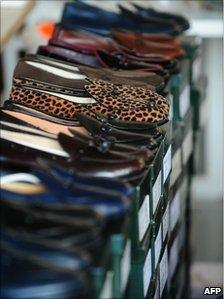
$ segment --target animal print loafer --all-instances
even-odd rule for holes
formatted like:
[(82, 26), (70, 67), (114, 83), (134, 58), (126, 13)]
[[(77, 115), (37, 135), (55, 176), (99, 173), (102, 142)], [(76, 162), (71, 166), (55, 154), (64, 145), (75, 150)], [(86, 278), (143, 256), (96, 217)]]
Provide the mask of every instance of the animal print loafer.
[[(103, 115), (109, 119), (113, 119), (117, 122), (128, 122), (129, 126), (136, 125), (147, 127), (163, 123), (168, 120), (169, 110), (169, 104), (167, 100), (153, 91), (138, 87), (134, 87), (126, 85), (117, 85), (101, 80), (84, 79), (84, 80), (77, 79), (72, 72), (68, 72), (59, 69), (57, 74), (64, 75), (64, 80), (69, 76), (69, 80), (73, 82), (75, 87), (71, 88), (67, 86), (62, 89), (62, 85), (53, 85), (52, 82), (41, 82), (36, 80), (19, 78), (14, 78), (10, 100), (15, 103), (34, 109), (52, 116), (70, 120), (75, 120), (75, 113), (80, 112), (90, 116)], [(84, 85), (83, 89), (79, 88)]]

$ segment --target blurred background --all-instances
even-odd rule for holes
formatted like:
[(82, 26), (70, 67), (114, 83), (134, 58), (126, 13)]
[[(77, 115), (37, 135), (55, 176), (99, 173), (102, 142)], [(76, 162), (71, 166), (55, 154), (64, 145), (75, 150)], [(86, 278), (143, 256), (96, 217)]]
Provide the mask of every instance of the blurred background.
[[(182, 14), (188, 18), (192, 28), (186, 32), (187, 35), (196, 36), (202, 42), (202, 54), (200, 63), (197, 67), (208, 77), (207, 97), (203, 109), (203, 131), (201, 135), (201, 146), (198, 154), (199, 158), (199, 174), (194, 177), (192, 188), (192, 270), (191, 268), (193, 297), (197, 298), (205, 286), (222, 286), (223, 221), (223, 204), (222, 200), (223, 182), (223, 126), (223, 39), (223, 12), (222, 1), (217, 0), (207, 1), (171, 1), (167, 0), (157, 1), (137, 1), (139, 5), (155, 8), (162, 11), (168, 11)], [(38, 45), (47, 43), (47, 39), (51, 31), (51, 25), (60, 19), (63, 6), (65, 1), (30, 1), (13, 1), (1, 1), (1, 58), (0, 62), (1, 72), (0, 85), (2, 102), (8, 98), (11, 85), (13, 70), (18, 59), (26, 53), (35, 52)], [(97, 5), (109, 10), (116, 10), (118, 1), (131, 8), (130, 1), (112, 0), (114, 1), (90, 0), (91, 4)]]

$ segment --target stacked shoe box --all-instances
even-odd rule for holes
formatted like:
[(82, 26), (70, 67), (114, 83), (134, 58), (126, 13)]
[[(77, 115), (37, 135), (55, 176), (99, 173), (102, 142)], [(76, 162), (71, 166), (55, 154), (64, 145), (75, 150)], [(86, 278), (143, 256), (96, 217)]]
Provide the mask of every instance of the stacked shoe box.
[[(40, 263), (42, 267), (50, 264), (52, 273), (55, 268), (68, 272), (74, 278), (71, 289), (65, 287), (63, 298), (155, 298), (177, 298), (187, 284), (186, 269), (186, 213), (190, 179), (188, 167), (193, 148), (192, 119), (194, 115), (190, 103), (190, 81), (193, 64), (190, 58), (178, 59), (184, 55), (181, 44), (173, 36), (155, 35), (155, 27), (160, 33), (179, 34), (188, 28), (187, 21), (181, 17), (162, 13), (160, 17), (176, 19), (175, 23), (166, 21), (153, 24), (141, 21), (145, 13), (158, 15), (156, 11), (143, 9), (137, 6), (138, 13), (134, 14), (122, 7), (120, 15), (104, 11), (82, 2), (66, 4), (61, 25), (56, 25), (48, 45), (39, 47), (37, 55), (29, 55), (19, 61), (14, 73), (13, 88), (10, 99), (3, 108), (4, 126), (2, 160), (5, 164), (6, 173), (11, 175), (11, 168), (24, 171), (24, 166), (29, 168), (28, 174), (19, 174), (23, 180), (28, 177), (30, 183), (35, 181), (35, 191), (43, 187), (39, 183), (46, 184), (50, 194), (30, 196), (11, 192), (21, 182), (8, 177), (3, 188), (3, 203), (5, 215), (4, 222), (9, 227), (17, 225), (17, 219), (27, 219), (21, 226), (21, 230), (25, 228), (25, 235), (8, 229), (3, 237), (5, 253), (13, 264), (13, 255), (19, 263), (28, 261), (9, 249), (16, 244), (21, 252), (20, 241), (24, 246), (26, 254), (28, 240), (24, 237), (29, 231), (32, 253), (31, 261)], [(41, 238), (37, 249), (31, 239), (35, 239), (34, 226), (40, 234), (41, 222), (46, 230), (56, 222), (60, 223), (65, 233), (57, 233), (62, 239), (58, 256), (65, 259), (69, 257), (73, 268), (53, 258), (49, 261), (52, 247), (46, 255), (47, 236)], [(118, 30), (124, 14), (129, 21), (121, 23), (127, 31), (111, 30), (109, 23), (115, 19)], [(137, 19), (143, 33), (154, 32), (150, 35), (133, 34), (135, 23)], [(170, 121), (168, 122), (169, 103), (162, 95), (170, 99), (171, 105)], [(144, 146), (128, 148), (121, 144), (136, 145), (143, 142)], [(74, 238), (80, 235), (76, 240), (78, 248), (69, 247)], [(6, 283), (5, 292), (11, 291), (10, 279)], [(93, 21), (91, 16), (100, 14), (105, 23), (100, 18)], [(70, 278), (64, 274), (58, 280), (65, 278), (65, 285)], [(14, 269), (10, 264), (6, 264), (9, 273)], [(145, 98), (151, 101), (150, 108), (145, 102)], [(58, 248), (58, 244), (55, 239), (51, 244)], [(46, 137), (50, 148), (46, 152)], [(156, 55), (157, 50), (167, 55)], [(60, 167), (70, 163), (68, 169)], [(32, 164), (37, 157), (38, 164)], [(24, 199), (31, 201), (24, 205)], [(129, 174), (130, 162), (133, 167)], [(14, 183), (8, 187), (9, 180)], [(155, 41), (151, 45), (147, 40)], [(82, 135), (87, 129), (88, 135)], [(83, 242), (82, 229), (85, 233)], [(36, 143), (34, 152), (32, 144)], [(59, 152), (64, 159), (58, 157)], [(158, 38), (161, 43), (156, 45)], [(156, 90), (159, 94), (149, 91)], [(38, 250), (43, 254), (38, 256)], [(124, 155), (130, 156), (125, 160)], [(69, 243), (67, 236), (69, 230)]]

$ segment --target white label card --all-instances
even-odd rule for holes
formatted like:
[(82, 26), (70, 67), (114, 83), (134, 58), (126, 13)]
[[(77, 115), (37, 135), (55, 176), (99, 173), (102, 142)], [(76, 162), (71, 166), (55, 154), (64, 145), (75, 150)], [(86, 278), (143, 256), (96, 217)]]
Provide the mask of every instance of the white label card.
[(198, 80), (202, 73), (202, 65), (201, 56), (199, 56), (194, 60), (193, 65), (193, 80), (196, 82)]
[(146, 296), (149, 286), (151, 278), (152, 273), (151, 256), (151, 249), (149, 249), (148, 254), (147, 254), (143, 268), (143, 283), (144, 297)]
[(172, 160), (171, 145), (170, 145), (163, 159), (163, 184), (165, 183), (171, 171), (172, 167)]
[(158, 233), (156, 237), (154, 246), (155, 252), (155, 267), (157, 267), (157, 263), (158, 264), (161, 251), (162, 247), (162, 238), (161, 225), (158, 232)]
[(150, 214), (149, 199), (149, 195), (146, 195), (142, 204), (139, 210), (138, 214), (139, 232), (139, 241), (143, 241), (142, 240), (148, 228), (150, 221)]
[(193, 150), (193, 133), (191, 129), (186, 136), (183, 142), (182, 149), (183, 147), (183, 161), (184, 165), (186, 164)]
[(173, 96), (171, 93), (169, 99), (170, 100), (170, 104), (169, 115), (169, 120), (172, 120), (173, 118)]
[(161, 297), (167, 280), (168, 278), (168, 255), (167, 248), (165, 248), (165, 250), (163, 254), (162, 258), (160, 262), (159, 268), (160, 274), (160, 295)]
[(161, 189), (161, 182), (162, 176), (161, 171), (160, 171), (153, 186), (153, 215), (155, 212), (160, 199), (162, 190)]
[(121, 289), (122, 293), (124, 292), (127, 286), (129, 276), (131, 267), (131, 242), (132, 241), (128, 240), (125, 247), (123, 255), (121, 259)]
[(171, 179), (171, 183), (170, 181), (171, 186), (174, 185), (174, 184), (180, 175), (181, 173), (182, 168), (181, 161), (181, 148), (178, 148), (175, 153), (172, 159), (172, 166)]
[(189, 84), (187, 84), (182, 92), (180, 96), (180, 116), (183, 117), (184, 117), (186, 113), (190, 107), (190, 88)]
[(168, 232), (169, 224), (169, 202), (168, 204), (165, 211), (162, 219), (163, 235), (163, 243), (165, 240), (166, 236)]
[(171, 233), (174, 228), (180, 217), (180, 194), (179, 190), (178, 190), (175, 195), (170, 205), (170, 229)]
[(99, 298), (102, 299), (111, 299), (113, 298), (113, 294), (112, 290), (113, 288), (113, 278), (114, 274), (113, 271), (107, 271), (103, 287), (102, 288)]

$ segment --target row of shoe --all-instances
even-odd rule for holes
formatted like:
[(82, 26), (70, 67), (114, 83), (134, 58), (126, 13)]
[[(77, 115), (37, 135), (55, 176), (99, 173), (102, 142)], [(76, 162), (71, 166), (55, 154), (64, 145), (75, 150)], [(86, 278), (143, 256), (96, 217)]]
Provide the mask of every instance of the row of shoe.
[[(114, 68), (126, 71), (135, 70), (147, 72), (153, 72), (163, 77), (163, 79), (156, 77), (157, 84), (162, 83), (157, 81), (167, 81), (172, 74), (179, 71), (179, 66), (178, 59), (181, 59), (185, 54), (181, 46), (181, 43), (178, 37), (173, 37), (168, 35), (148, 34), (144, 34), (123, 30), (113, 30), (110, 37), (103, 37), (93, 33), (77, 29), (69, 30), (64, 28), (61, 24), (57, 24), (47, 46), (40, 46), (37, 53), (51, 57), (98, 68), (101, 67), (110, 69)], [(156, 81), (151, 79), (148, 83), (153, 86)], [(120, 77), (126, 77), (123, 71)], [(147, 74), (142, 73), (142, 76)], [(114, 74), (110, 72), (108, 74)]]
[[(138, 13), (132, 14), (123, 8), (120, 14), (113, 14), (79, 1), (65, 5), (61, 26), (57, 25), (48, 45), (39, 47), (37, 55), (27, 55), (19, 60), (14, 72), (11, 93), (9, 98), (1, 109), (1, 213), (2, 224), (1, 241), (3, 278), (1, 291), (3, 298), (92, 298), (92, 268), (99, 266), (106, 267), (110, 261), (106, 247), (112, 233), (121, 233), (129, 220), (134, 186), (140, 183), (145, 176), (164, 135), (164, 125), (169, 119), (169, 102), (166, 97), (167, 93), (166, 86), (171, 74), (178, 72), (180, 59), (184, 55), (179, 39), (170, 35), (154, 34), (156, 32), (171, 33), (163, 28), (172, 28), (172, 33), (186, 29), (188, 25), (181, 17), (163, 14), (137, 7)], [(140, 25), (141, 33), (131, 32), (137, 19)], [(111, 35), (102, 38), (101, 33)], [(92, 32), (82, 31), (87, 29)]]
[(129, 9), (123, 5), (119, 4), (118, 3), (119, 13), (111, 12), (95, 6), (90, 5), (83, 1), (75, 1), (66, 4), (63, 13), (61, 23), (66, 27), (70, 29), (83, 29), (97, 33), (108, 37), (111, 33), (111, 28), (120, 28), (133, 31), (136, 31), (136, 23), (137, 25), (137, 31), (147, 33), (164, 33), (172, 35), (178, 35), (189, 28), (189, 22), (184, 17), (164, 12), (160, 12), (150, 8), (144, 8), (135, 3), (132, 4), (132, 9)]

